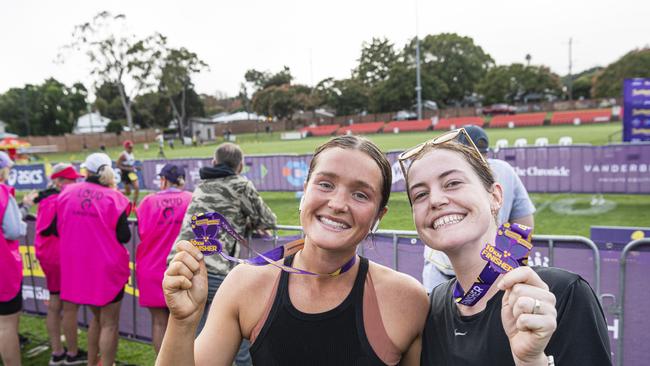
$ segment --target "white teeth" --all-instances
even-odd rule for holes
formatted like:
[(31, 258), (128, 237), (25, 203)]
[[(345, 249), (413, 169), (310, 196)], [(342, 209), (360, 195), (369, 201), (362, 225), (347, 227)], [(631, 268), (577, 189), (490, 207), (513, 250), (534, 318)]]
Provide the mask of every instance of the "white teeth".
[(331, 226), (338, 229), (348, 229), (349, 227), (347, 224), (339, 222), (334, 221), (329, 219), (325, 217), (320, 217), (320, 221), (325, 224), (329, 226)]
[(453, 224), (457, 223), (463, 220), (465, 216), (463, 215), (455, 214), (451, 214), (439, 218), (434, 221), (433, 226), (434, 230), (436, 230), (441, 227), (446, 225)]

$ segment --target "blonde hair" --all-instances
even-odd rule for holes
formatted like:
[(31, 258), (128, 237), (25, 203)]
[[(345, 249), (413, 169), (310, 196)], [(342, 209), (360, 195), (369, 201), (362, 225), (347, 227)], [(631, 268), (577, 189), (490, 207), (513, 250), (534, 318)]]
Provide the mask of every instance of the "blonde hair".
[(117, 184), (115, 178), (115, 172), (110, 166), (104, 165), (98, 170), (97, 175), (99, 178), (99, 183), (104, 186), (112, 188), (116, 188)]
[(8, 180), (10, 172), (11, 167), (5, 167), (0, 169), (0, 181), (4, 181)]

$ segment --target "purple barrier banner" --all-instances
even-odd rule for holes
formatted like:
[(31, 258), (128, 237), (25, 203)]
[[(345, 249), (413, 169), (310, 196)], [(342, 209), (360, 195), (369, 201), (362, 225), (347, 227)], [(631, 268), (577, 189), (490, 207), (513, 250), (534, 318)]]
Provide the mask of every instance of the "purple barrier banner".
[[(603, 146), (559, 146), (514, 148), (500, 149), (494, 156), (511, 164), (529, 191), (539, 193), (609, 193), (650, 194), (650, 144), (619, 144)], [(306, 177), (312, 155), (275, 155), (273, 156), (248, 156), (245, 160), (244, 175), (253, 182), (259, 191), (300, 191)], [(176, 159), (171, 161), (184, 167), (188, 173), (186, 189), (192, 190), (199, 181), (199, 168), (211, 165), (211, 159)], [(143, 189), (158, 190), (158, 173), (167, 160), (150, 160), (142, 162)], [(397, 159), (399, 152), (389, 152), (387, 155), (392, 167), (393, 178), (392, 191), (401, 192), (405, 191), (404, 180)]]
[[(557, 146), (514, 148), (502, 149), (492, 155), (511, 164), (529, 191), (536, 193), (607, 193), (650, 194), (650, 143), (638, 143), (601, 146)], [(270, 155), (268, 156), (246, 156), (243, 174), (261, 191), (301, 191), (312, 155)], [(147, 190), (157, 190), (159, 185), (158, 174), (165, 163), (170, 162), (183, 166), (187, 172), (186, 189), (191, 191), (200, 180), (199, 169), (212, 164), (211, 159), (188, 158), (168, 160), (147, 160), (142, 162), (137, 173), (141, 182), (141, 188)], [(8, 182), (19, 190), (44, 189), (48, 181), (46, 175), (46, 167), (42, 164), (15, 166)], [(393, 176), (392, 192), (405, 192), (404, 179), (397, 160), (398, 152), (388, 152), (387, 156), (391, 164)]]
[(623, 115), (623, 141), (628, 142), (650, 141), (650, 79), (636, 78), (634, 79), (625, 79), (623, 89), (624, 104)]

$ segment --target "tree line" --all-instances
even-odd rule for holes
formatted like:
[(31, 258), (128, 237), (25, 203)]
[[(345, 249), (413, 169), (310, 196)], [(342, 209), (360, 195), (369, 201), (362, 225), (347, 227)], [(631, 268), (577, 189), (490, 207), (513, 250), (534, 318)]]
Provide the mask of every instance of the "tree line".
[[(390, 112), (413, 109), (416, 102), (416, 39), (412, 39), (400, 48), (386, 38), (375, 38), (362, 44), (360, 55), (348, 78), (341, 79), (325, 78), (313, 86), (296, 84), (288, 66), (276, 72), (251, 69), (246, 72), (238, 95), (234, 97), (199, 95), (194, 89), (191, 76), (209, 69), (208, 64), (188, 49), (169, 47), (165, 36), (157, 32), (141, 38), (124, 31), (125, 15), (100, 12), (91, 21), (75, 26), (71, 42), (62, 46), (57, 61), (66, 63), (74, 52), (84, 54), (90, 66), (95, 100), (91, 108), (112, 119), (109, 131), (121, 131), (123, 127), (166, 127), (172, 119), (178, 121), (178, 132), (189, 136), (188, 119), (212, 114), (225, 109), (230, 112), (243, 110), (278, 119), (291, 119), (295, 112), (324, 108), (338, 115)], [(573, 98), (605, 98), (621, 96), (622, 79), (633, 77), (650, 77), (650, 48), (633, 50), (608, 66), (589, 69), (575, 75), (561, 77), (543, 65), (531, 64), (531, 55), (525, 55), (526, 62), (507, 65), (496, 65), (492, 56), (469, 37), (451, 33), (424, 36), (420, 41), (422, 99), (436, 102), (439, 107), (502, 103), (519, 103), (568, 98), (571, 91)], [(78, 117), (88, 111), (88, 91), (80, 82), (68, 86), (50, 77), (41, 84), (11, 89), (0, 95), (0, 119), (8, 124), (8, 130), (23, 135), (56, 135), (71, 132)]]

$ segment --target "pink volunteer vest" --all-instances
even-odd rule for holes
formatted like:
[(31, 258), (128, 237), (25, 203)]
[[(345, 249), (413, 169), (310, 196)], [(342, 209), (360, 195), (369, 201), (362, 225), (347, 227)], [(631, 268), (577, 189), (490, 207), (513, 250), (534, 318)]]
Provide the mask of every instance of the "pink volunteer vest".
[[(22, 270), (22, 261), (19, 249), (19, 242), (16, 240), (7, 240), (4, 235), (0, 235), (0, 302), (6, 302), (14, 298), (20, 290), (23, 275)], [(12, 189), (4, 184), (0, 184), (0, 227), (8, 204)]]
[(56, 214), (56, 205), (58, 194), (52, 194), (38, 203), (38, 206), (36, 220), (36, 231), (34, 240), (36, 256), (41, 265), (48, 264), (58, 266), (60, 265), (59, 240), (55, 235), (47, 236), (43, 236), (39, 233), (48, 228)]
[(144, 198), (137, 209), (138, 223), (138, 229), (140, 240), (136, 252), (136, 274), (139, 291), (139, 304), (144, 307), (166, 307), (162, 287), (162, 282), (166, 265), (166, 258), (179, 234), (185, 213), (193, 195), (189, 192), (172, 189), (152, 194)]
[(104, 306), (111, 302), (123, 288), (129, 277), (129, 254), (125, 247), (117, 241), (116, 233), (117, 221), (129, 204), (129, 200), (118, 191), (92, 183), (82, 182), (69, 185), (58, 195), (57, 210), (57, 228), (60, 239), (61, 287), (61, 299), (78, 304), (85, 304), (97, 306)]

